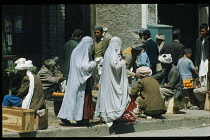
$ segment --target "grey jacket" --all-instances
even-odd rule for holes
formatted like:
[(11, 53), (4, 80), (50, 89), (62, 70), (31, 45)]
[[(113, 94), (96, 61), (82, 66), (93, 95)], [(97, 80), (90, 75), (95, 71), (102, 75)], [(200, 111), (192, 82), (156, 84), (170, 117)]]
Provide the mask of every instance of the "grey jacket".
[(40, 79), (42, 83), (43, 87), (44, 90), (51, 87), (53, 84), (58, 84), (59, 82), (59, 77), (63, 77), (63, 74), (56, 68), (55, 67), (54, 71), (49, 70), (47, 67), (46, 68), (44, 64), (38, 73), (38, 76)]
[(183, 86), (184, 88), (182, 81), (181, 75), (177, 67), (172, 64), (172, 69), (171, 67), (170, 71), (167, 72), (166, 69), (163, 69), (161, 72), (161, 73), (151, 76), (158, 81), (163, 80), (163, 79), (167, 81), (167, 85), (161, 85), (162, 88), (166, 88), (173, 89), (175, 90), (174, 97), (175, 98), (179, 98), (182, 94)]

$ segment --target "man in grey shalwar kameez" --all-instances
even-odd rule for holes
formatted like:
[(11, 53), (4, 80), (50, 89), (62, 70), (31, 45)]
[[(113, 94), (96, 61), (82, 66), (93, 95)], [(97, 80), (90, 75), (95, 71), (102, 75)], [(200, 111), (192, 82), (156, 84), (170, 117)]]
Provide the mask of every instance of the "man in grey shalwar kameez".
[(108, 126), (112, 125), (114, 120), (120, 119), (126, 109), (130, 101), (129, 92), (130, 94), (128, 80), (126, 72), (126, 65), (120, 54), (121, 45), (122, 43), (121, 39), (117, 37), (113, 37), (110, 42), (110, 44), (107, 50), (106, 51), (104, 58), (102, 70), (102, 74), (100, 80), (100, 85), (98, 97), (96, 105), (95, 114), (96, 118), (97, 116), (102, 118), (102, 120), (106, 122)]
[(86, 87), (87, 89), (86, 84), (89, 78), (91, 77), (94, 67), (96, 67), (96, 62), (92, 61), (90, 52), (91, 46), (93, 43), (93, 41), (91, 37), (85, 36), (73, 51), (71, 56), (70, 63), (70, 67), (67, 85), (63, 100), (62, 105), (58, 114), (58, 117), (64, 119), (70, 120), (77, 121), (77, 123), (83, 120), (84, 110), (85, 95)]

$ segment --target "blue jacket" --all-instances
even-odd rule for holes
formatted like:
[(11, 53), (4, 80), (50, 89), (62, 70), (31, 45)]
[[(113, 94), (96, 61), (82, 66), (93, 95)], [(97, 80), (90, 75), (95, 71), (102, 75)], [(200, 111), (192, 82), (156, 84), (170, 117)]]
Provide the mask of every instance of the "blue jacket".
[(148, 56), (146, 52), (144, 51), (138, 55), (137, 60), (137, 67), (146, 66), (150, 67), (150, 61)]

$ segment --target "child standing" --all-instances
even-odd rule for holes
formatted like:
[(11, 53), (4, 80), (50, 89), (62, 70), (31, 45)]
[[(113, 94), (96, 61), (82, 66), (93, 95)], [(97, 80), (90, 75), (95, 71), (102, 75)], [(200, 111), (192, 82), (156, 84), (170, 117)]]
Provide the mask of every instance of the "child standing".
[(195, 67), (193, 63), (189, 58), (190, 58), (192, 54), (192, 50), (190, 48), (186, 48), (185, 50), (184, 48), (184, 56), (178, 60), (178, 62), (177, 67), (180, 73), (181, 73), (182, 79), (182, 80), (189, 79), (193, 78), (193, 74), (195, 73), (193, 73), (195, 69)]

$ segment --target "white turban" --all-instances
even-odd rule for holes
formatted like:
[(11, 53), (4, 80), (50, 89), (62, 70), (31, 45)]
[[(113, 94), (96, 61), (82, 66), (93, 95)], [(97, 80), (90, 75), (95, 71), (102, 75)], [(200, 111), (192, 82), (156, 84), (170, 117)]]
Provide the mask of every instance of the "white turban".
[(165, 40), (165, 35), (158, 35), (157, 33), (156, 38), (156, 39)]
[(26, 61), (26, 59), (24, 58), (20, 58), (14, 62), (18, 65), (14, 68), (17, 70), (25, 70), (29, 69), (33, 67), (32, 61), (30, 60)]
[(172, 63), (172, 59), (171, 54), (161, 54), (163, 55), (159, 56), (158, 60), (162, 63), (167, 64), (168, 64)]
[(138, 74), (141, 76), (143, 76), (143, 77), (152, 75), (152, 69), (151, 71), (150, 67), (144, 66), (140, 67), (139, 67), (136, 72)]

